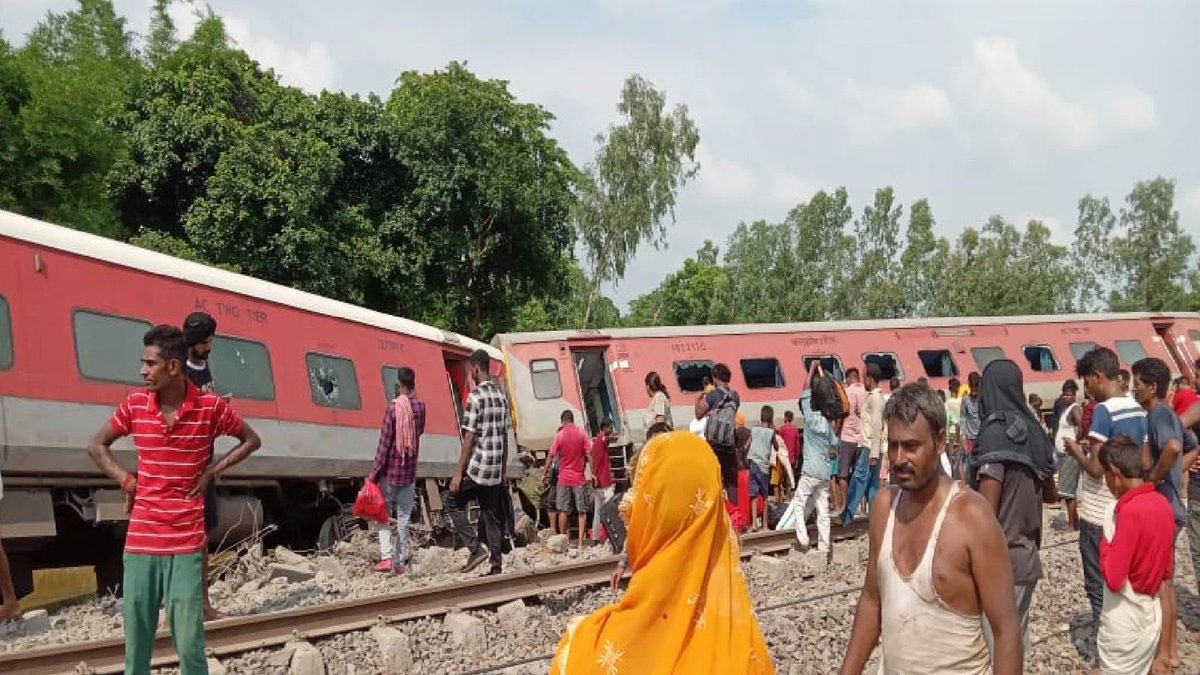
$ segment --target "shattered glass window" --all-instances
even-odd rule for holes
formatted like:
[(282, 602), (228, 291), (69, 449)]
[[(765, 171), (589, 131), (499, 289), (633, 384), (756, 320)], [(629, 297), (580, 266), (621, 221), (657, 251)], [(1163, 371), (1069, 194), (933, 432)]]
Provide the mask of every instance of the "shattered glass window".
[(361, 398), (354, 365), (349, 359), (309, 352), (306, 356), (306, 364), (311, 396), (314, 403), (319, 406), (354, 410), (361, 409)]

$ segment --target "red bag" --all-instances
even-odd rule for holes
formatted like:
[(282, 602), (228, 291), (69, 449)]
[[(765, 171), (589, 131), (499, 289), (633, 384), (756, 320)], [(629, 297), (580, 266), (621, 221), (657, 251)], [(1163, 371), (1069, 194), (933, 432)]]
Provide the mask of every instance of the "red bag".
[(356, 498), (353, 508), (354, 517), (385, 524), (389, 520), (386, 502), (378, 485), (373, 480), (366, 480)]
[(732, 527), (735, 533), (740, 534), (744, 532), (745, 528), (745, 524), (741, 516), (740, 509), (729, 501), (724, 500), (724, 504)]

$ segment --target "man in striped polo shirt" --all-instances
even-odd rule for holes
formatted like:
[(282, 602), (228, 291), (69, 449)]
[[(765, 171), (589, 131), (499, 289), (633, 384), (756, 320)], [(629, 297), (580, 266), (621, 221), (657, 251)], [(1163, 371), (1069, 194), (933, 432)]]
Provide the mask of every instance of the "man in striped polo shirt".
[(1103, 581), (1099, 551), (1107, 510), (1115, 505), (1115, 498), (1105, 483), (1104, 470), (1099, 459), (1100, 446), (1119, 435), (1127, 436), (1137, 447), (1141, 446), (1147, 434), (1147, 419), (1145, 409), (1128, 395), (1119, 380), (1119, 364), (1117, 354), (1106, 347), (1096, 347), (1077, 361), (1077, 376), (1083, 378), (1086, 392), (1097, 401), (1083, 446), (1068, 438), (1063, 443), (1080, 464), (1082, 470), (1078, 495), (1079, 544), (1084, 575), (1084, 585), (1094, 618), (1099, 618), (1103, 602)]
[[(124, 555), (123, 612), (126, 647), (125, 674), (148, 675), (160, 606), (164, 605), (183, 675), (207, 675), (204, 640), (202, 552), (207, 545), (204, 522), (204, 488), (225, 470), (243, 460), (261, 445), (259, 437), (221, 397), (200, 390), (189, 382), (184, 371), (187, 354), (183, 333), (175, 327), (160, 324), (144, 334), (140, 373), (147, 387), (130, 393), (92, 440), (88, 450), (92, 460), (126, 492), (130, 515)], [(126, 435), (132, 436), (138, 459), (137, 473), (130, 473), (117, 462), (110, 449), (113, 442)], [(221, 459), (209, 464), (209, 453), (214, 439), (223, 435), (235, 436), (241, 443)]]

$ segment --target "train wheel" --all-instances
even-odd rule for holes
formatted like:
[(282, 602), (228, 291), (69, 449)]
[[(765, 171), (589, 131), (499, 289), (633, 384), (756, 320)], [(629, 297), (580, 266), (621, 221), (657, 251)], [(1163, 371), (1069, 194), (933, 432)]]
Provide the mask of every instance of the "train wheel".
[(329, 516), (324, 520), (319, 530), (317, 541), (317, 547), (320, 552), (329, 553), (339, 541), (347, 541), (356, 530), (365, 529), (361, 520), (343, 513), (338, 513)]

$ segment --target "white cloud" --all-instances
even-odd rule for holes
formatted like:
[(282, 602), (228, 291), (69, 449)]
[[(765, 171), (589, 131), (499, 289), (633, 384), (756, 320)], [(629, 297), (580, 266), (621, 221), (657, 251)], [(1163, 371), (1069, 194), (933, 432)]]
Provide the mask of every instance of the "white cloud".
[(1018, 54), (1015, 42), (1004, 38), (981, 38), (974, 41), (968, 63), (961, 75), (968, 93), (977, 108), (1016, 127), (1047, 136), (1068, 146), (1080, 147), (1091, 143), (1097, 134), (1099, 122), (1095, 113), (1082, 106), (1068, 101), (1045, 80), (1023, 63)]
[[(234, 43), (264, 67), (273, 69), (284, 83), (315, 93), (328, 88), (336, 88), (336, 66), (331, 51), (323, 42), (314, 39), (291, 48), (253, 31), (249, 21), (227, 11), (219, 14), (224, 21), (227, 33)], [(189, 36), (199, 21), (198, 10), (193, 6), (175, 2), (168, 10), (180, 36)]]
[(1178, 203), (1178, 210), (1180, 213), (1181, 223), (1186, 227), (1190, 227), (1194, 231), (1200, 232), (1200, 185), (1180, 191)]
[(698, 182), (703, 192), (718, 202), (740, 202), (751, 198), (758, 190), (758, 182), (752, 169), (746, 165), (736, 160), (716, 157), (705, 144), (701, 143), (697, 150), (696, 155), (701, 167)]
[(928, 83), (918, 83), (902, 87), (877, 86), (871, 87), (854, 84), (847, 85), (847, 111), (846, 122), (852, 135), (860, 139), (875, 139), (896, 133), (909, 132), (943, 126), (954, 121), (954, 108), (946, 92), (941, 88)]
[(1155, 103), (1152, 97), (1135, 87), (1119, 87), (1103, 92), (1100, 97), (1101, 107), (1106, 117), (1114, 127), (1137, 131), (1149, 129), (1153, 125), (1155, 118)]
[(774, 173), (770, 182), (770, 196), (776, 204), (785, 208), (789, 208), (808, 201), (818, 190), (829, 189), (829, 184), (825, 181), (802, 176), (784, 171)]

